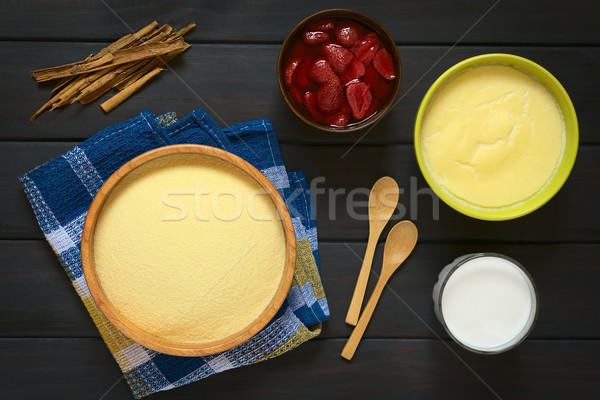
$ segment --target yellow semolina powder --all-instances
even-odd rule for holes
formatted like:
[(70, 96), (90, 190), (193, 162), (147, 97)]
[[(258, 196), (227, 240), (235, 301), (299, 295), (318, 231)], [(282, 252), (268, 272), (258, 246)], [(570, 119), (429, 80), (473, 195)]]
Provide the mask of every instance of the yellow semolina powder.
[(286, 250), (283, 227), (274, 203), (254, 179), (236, 167), (216, 158), (201, 155), (177, 154), (155, 159), (134, 170), (117, 185), (101, 209), (94, 235), (94, 258), (99, 282), (112, 305), (128, 320), (148, 333), (181, 343), (203, 343), (222, 339), (241, 331), (258, 318), (268, 306), (276, 293), (283, 275)]
[(548, 88), (529, 74), (511, 66), (500, 64), (487, 64), (467, 69), (450, 80), (435, 94), (426, 111), (421, 130), (421, 147), (426, 167), (433, 178), (445, 191), (464, 202), (484, 208), (498, 208), (507, 207), (527, 200), (539, 192), (552, 177), (561, 159), (565, 141), (565, 129), (561, 111), (555, 98)]

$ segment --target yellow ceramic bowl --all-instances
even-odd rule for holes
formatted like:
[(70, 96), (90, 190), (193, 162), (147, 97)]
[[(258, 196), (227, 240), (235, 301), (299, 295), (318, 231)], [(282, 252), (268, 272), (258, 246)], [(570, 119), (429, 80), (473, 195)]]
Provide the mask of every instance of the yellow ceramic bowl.
[[(519, 217), (532, 212), (540, 207), (552, 198), (559, 190), (567, 179), (576, 159), (579, 138), (577, 117), (574, 107), (566, 91), (557, 79), (545, 69), (539, 65), (527, 59), (518, 56), (507, 54), (484, 54), (464, 60), (455, 65), (442, 74), (433, 84), (424, 96), (418, 111), (415, 124), (414, 139), (417, 160), (421, 171), (428, 183), (437, 195), (448, 205), (458, 211), (468, 216), (484, 220), (507, 220)], [(556, 98), (563, 115), (566, 133), (566, 140), (563, 155), (555, 173), (547, 184), (531, 198), (512, 206), (500, 208), (483, 208), (479, 206), (471, 205), (452, 196), (440, 186), (430, 174), (425, 164), (421, 146), (421, 129), (424, 116), (430, 102), (438, 90), (458, 73), (472, 66), (491, 63), (511, 65), (527, 72), (534, 76), (547, 86)]]

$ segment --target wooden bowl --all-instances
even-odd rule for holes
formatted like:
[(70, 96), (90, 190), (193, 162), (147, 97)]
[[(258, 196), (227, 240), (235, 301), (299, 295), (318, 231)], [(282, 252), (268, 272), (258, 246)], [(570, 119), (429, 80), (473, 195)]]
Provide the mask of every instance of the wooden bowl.
[[(302, 120), (309, 125), (327, 132), (347, 132), (356, 131), (367, 127), (377, 122), (391, 109), (397, 96), (401, 82), (401, 60), (395, 42), (389, 33), (377, 21), (362, 13), (347, 9), (331, 9), (316, 13), (308, 17), (298, 24), (288, 35), (282, 46), (278, 57), (277, 74), (279, 87), (286, 102), (292, 111)], [(296, 43), (302, 40), (301, 36), (306, 28), (313, 23), (328, 18), (341, 18), (351, 20), (377, 34), (382, 42), (384, 47), (390, 53), (395, 67), (396, 77), (393, 81), (393, 86), (389, 95), (385, 101), (378, 105), (377, 113), (358, 122), (349, 124), (345, 127), (335, 127), (323, 124), (313, 119), (302, 105), (296, 103), (286, 88), (284, 80), (284, 69), (291, 50)]]
[[(295, 266), (295, 236), (291, 219), (284, 201), (275, 188), (265, 176), (250, 164), (234, 154), (215, 148), (206, 146), (186, 144), (162, 147), (143, 154), (133, 159), (114, 172), (99, 190), (90, 207), (84, 225), (81, 246), (81, 255), (84, 274), (91, 294), (99, 308), (110, 322), (126, 335), (142, 345), (158, 352), (180, 356), (200, 356), (218, 353), (232, 348), (249, 339), (261, 330), (274, 316), (282, 304), (290, 288)], [(242, 330), (218, 340), (195, 343), (184, 341), (176, 341), (154, 334), (142, 329), (124, 316), (113, 304), (103, 287), (96, 268), (94, 249), (94, 240), (96, 228), (106, 201), (123, 180), (133, 171), (149, 162), (164, 157), (174, 156), (184, 154), (213, 157), (241, 170), (265, 190), (269, 197), (265, 201), (271, 200), (277, 212), (284, 236), (283, 240), (285, 247), (283, 272), (277, 289), (266, 308), (248, 325)], [(235, 293), (236, 298), (243, 299), (243, 293)], [(148, 201), (140, 198), (140, 202)]]

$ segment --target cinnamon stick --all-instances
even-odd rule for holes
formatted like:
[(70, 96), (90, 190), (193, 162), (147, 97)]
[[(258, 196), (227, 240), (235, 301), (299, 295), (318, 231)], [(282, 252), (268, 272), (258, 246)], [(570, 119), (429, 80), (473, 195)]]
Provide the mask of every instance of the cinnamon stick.
[(67, 98), (67, 99), (71, 97), (71, 93), (77, 90), (81, 85), (80, 79), (75, 79), (75, 81), (70, 85), (62, 89), (49, 100), (37, 111), (30, 117), (30, 121), (32, 121), (44, 111), (52, 106), (52, 109), (56, 108), (55, 106), (63, 99)]
[(77, 93), (91, 83), (100, 78), (108, 71), (102, 70), (88, 76), (79, 76), (77, 80), (73, 83), (75, 84), (69, 86), (64, 89), (63, 94), (60, 98), (60, 101), (53, 104), (51, 110), (58, 108), (71, 103), (71, 101), (76, 97)]
[(97, 59), (82, 63), (74, 65), (70, 70), (74, 73), (88, 72), (98, 68), (114, 60), (115, 56), (111, 53), (108, 53), (103, 56)]
[(105, 71), (101, 71), (85, 76), (76, 76), (71, 83), (62, 89), (42, 106), (39, 110), (30, 117), (30, 121), (32, 121), (44, 111), (50, 107), (54, 109), (66, 104), (77, 94), (79, 89), (89, 84), (103, 75)]
[(148, 42), (152, 40), (157, 36), (162, 35), (160, 34), (165, 34), (169, 35), (172, 32), (173, 28), (166, 24), (159, 28), (149, 33), (140, 39), (141, 42)]
[[(156, 66), (160, 65), (161, 62), (157, 63), (158, 58), (153, 59), (149, 59), (141, 61), (140, 68), (128, 75), (122, 74), (120, 80), (113, 86), (120, 91), (146, 73)], [(162, 57), (166, 57), (166, 55)]]
[(144, 36), (156, 29), (158, 25), (158, 21), (153, 21), (153, 22), (141, 29), (135, 33), (126, 35), (99, 51), (93, 58), (99, 58), (109, 53), (113, 53), (123, 48), (127, 48), (128, 47)]
[(129, 76), (125, 78), (116, 85), (117, 90), (123, 90), (134, 82), (139, 78), (155, 67), (164, 65), (173, 58), (187, 50), (191, 46), (187, 45), (184, 49), (176, 51), (172, 53), (165, 54), (164, 56), (158, 57), (147, 61), (140, 69)]
[(158, 27), (157, 21), (153, 22), (134, 33), (128, 34), (81, 61), (50, 68), (32, 71), (31, 75), (39, 82), (59, 79), (52, 90), (53, 96), (31, 117), (31, 121), (48, 108), (52, 110), (78, 101), (82, 104), (86, 104), (97, 99), (112, 88), (116, 88), (121, 91), (100, 106), (108, 113), (159, 73), (168, 61), (187, 50), (190, 46), (183, 40), (183, 36), (195, 27), (194, 22), (177, 31), (167, 24)]
[(75, 78), (76, 77), (66, 77), (61, 79), (56, 83), (52, 90), (52, 93), (54, 93), (59, 90), (61, 89)]
[(112, 97), (108, 100), (101, 104), (101, 108), (107, 113), (111, 111), (134, 93), (151, 79), (160, 73), (162, 69), (161, 67), (157, 67), (139, 79), (129, 86)]
[(146, 44), (158, 42), (163, 41), (168, 37), (169, 33), (165, 32), (159, 32), (158, 34), (153, 36), (145, 41), (144, 40), (144, 44)]
[[(174, 42), (161, 42), (144, 44), (125, 49), (119, 50), (98, 60), (73, 63), (55, 67), (38, 70), (31, 72), (32, 76), (39, 82), (47, 81), (80, 74), (86, 72), (91, 72), (106, 68), (112, 67), (130, 62), (168, 53), (174, 51), (182, 49), (187, 45), (182, 38)], [(107, 58), (111, 58), (110, 62), (104, 62)]]
[[(133, 72), (139, 67), (137, 62), (131, 64), (126, 64), (107, 74), (90, 86), (82, 91), (80, 95), (76, 100), (77, 101), (84, 105), (89, 103), (95, 100), (114, 87), (117, 82), (121, 80), (121, 75), (123, 74), (127, 75)], [(87, 89), (91, 87), (91, 90)]]
[(171, 40), (175, 40), (184, 36), (197, 26), (196, 25), (193, 21), (185, 27), (181, 29), (178, 31), (174, 31), (171, 35), (169, 39)]

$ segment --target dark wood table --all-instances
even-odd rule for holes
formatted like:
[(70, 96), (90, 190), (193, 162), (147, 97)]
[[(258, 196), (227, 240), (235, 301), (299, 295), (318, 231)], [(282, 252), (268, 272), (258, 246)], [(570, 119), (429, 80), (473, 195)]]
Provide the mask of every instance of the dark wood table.
[[(332, 315), (320, 337), (283, 356), (257, 365), (229, 371), (191, 385), (152, 396), (156, 399), (243, 398), (269, 399), (292, 398), (329, 399), (367, 398), (588, 399), (600, 397), (600, 213), (600, 135), (597, 128), (600, 115), (600, 9), (594, 1), (425, 1), (246, 1), (27, 1), (5, 0), (0, 5), (0, 105), (0, 399), (126, 399), (132, 396), (119, 370), (39, 228), (16, 177), (58, 155), (105, 127), (125, 120), (148, 108), (156, 114), (174, 110), (182, 117), (196, 107), (212, 107), (212, 116), (223, 125), (259, 118), (271, 118), (280, 138), (283, 157), (290, 170), (304, 169), (309, 179), (320, 178), (326, 193), (317, 196), (318, 224), (323, 279)], [(439, 218), (415, 159), (412, 141), (414, 117), (420, 100), (431, 83), (447, 68), (466, 57), (489, 52), (510, 52), (540, 63), (558, 78), (570, 94), (580, 119), (579, 155), (569, 180), (551, 202), (532, 214), (509, 222), (486, 222), (468, 218), (440, 203)], [(341, 6), (364, 12), (381, 22), (394, 37), (403, 61), (402, 101), (342, 159), (361, 134), (326, 134), (306, 126), (286, 107), (276, 82), (276, 58), (284, 37), (301, 19), (317, 11)], [(458, 255), (481, 251), (501, 252), (518, 260), (529, 269), (539, 287), (541, 308), (535, 330), (520, 347), (498, 356), (483, 356), (467, 352), (451, 341), (433, 315), (431, 289), (441, 268)], [(29, 76), (28, 71), (81, 59), (130, 31), (124, 23), (137, 30), (152, 20), (180, 27), (194, 20), (198, 26), (187, 38), (193, 48), (170, 64), (179, 77), (167, 71), (107, 116), (97, 102), (85, 107), (75, 105), (43, 115), (31, 124), (28, 117), (50, 97), (50, 85), (37, 85)], [(393, 176), (404, 190), (399, 199), (407, 212), (397, 217), (411, 218), (420, 230), (420, 242), (404, 267), (390, 282), (395, 294), (386, 289), (354, 360), (348, 363), (339, 356), (350, 329), (343, 321), (366, 245), (367, 221), (351, 217), (345, 206), (350, 190), (369, 187), (383, 174)], [(355, 200), (366, 199), (363, 188)], [(375, 257), (382, 257), (382, 243)]]

